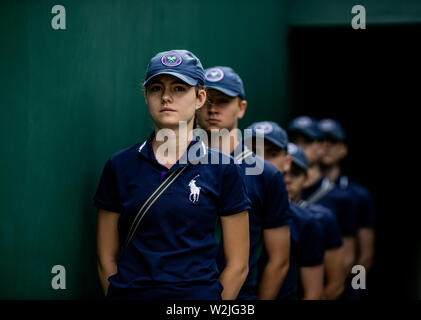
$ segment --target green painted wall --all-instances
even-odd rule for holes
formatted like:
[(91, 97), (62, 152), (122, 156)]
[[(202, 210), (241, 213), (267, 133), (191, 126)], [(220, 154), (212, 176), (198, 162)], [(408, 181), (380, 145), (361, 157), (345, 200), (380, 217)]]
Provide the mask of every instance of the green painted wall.
[(288, 25), (305, 26), (351, 25), (351, 21), (354, 15), (350, 11), (354, 5), (363, 5), (366, 10), (366, 21), (367, 25), (421, 23), (421, 4), (419, 0), (317, 0), (289, 0), (287, 9)]
[[(315, 1), (291, 0), (269, 0), (261, 2), (251, 0), (217, 0), (211, 1), (175, 0), (71, 0), (56, 1), (30, 0), (2, 0), (0, 4), (0, 108), (1, 112), (0, 139), (0, 257), (0, 299), (68, 299), (101, 297), (96, 271), (95, 249), (96, 213), (92, 200), (103, 166), (109, 155), (147, 137), (152, 127), (140, 89), (147, 63), (157, 51), (179, 48), (189, 49), (200, 57), (205, 67), (216, 65), (231, 65), (243, 77), (249, 106), (245, 118), (239, 123), (242, 128), (254, 121), (269, 119), (283, 123), (289, 118), (288, 97), (287, 33), (289, 25), (330, 25), (350, 23), (353, 1)], [(392, 23), (421, 22), (421, 8), (416, 1), (359, 1), (367, 8), (367, 23)], [(52, 30), (51, 25), (51, 8), (57, 3), (66, 7), (67, 30)], [(52, 265), (64, 265), (67, 272), (67, 290), (51, 289)]]
[[(241, 123), (242, 128), (255, 120), (268, 119), (282, 120), (288, 114), (283, 102), (286, 96), (285, 81), (286, 46), (285, 1), (266, 0), (264, 7), (258, 1), (197, 1), (193, 0), (173, 1), (120, 1), (68, 0), (60, 1), (11, 0), (0, 3), (0, 103), (1, 111), (0, 142), (1, 146), (0, 215), (0, 299), (57, 299), (96, 298), (101, 296), (96, 270), (95, 244), (96, 226), (96, 211), (91, 202), (104, 164), (110, 154), (146, 138), (152, 127), (140, 89), (147, 63), (152, 56), (159, 51), (177, 48), (188, 48), (200, 57), (205, 67), (221, 64), (233, 66), (243, 78), (249, 103), (248, 115)], [(67, 30), (53, 30), (51, 26), (51, 7), (61, 3), (66, 9)], [(63, 265), (67, 272), (66, 290), (52, 290), (51, 285), (53, 265)]]

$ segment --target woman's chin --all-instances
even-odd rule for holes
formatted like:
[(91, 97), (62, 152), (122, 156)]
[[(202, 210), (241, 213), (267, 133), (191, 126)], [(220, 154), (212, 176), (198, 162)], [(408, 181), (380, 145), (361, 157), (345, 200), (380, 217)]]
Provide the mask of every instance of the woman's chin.
[[(180, 122), (184, 120), (166, 118), (162, 118), (157, 121), (154, 121), (162, 128), (166, 128), (173, 129), (171, 128), (178, 129), (179, 129), (180, 125)], [(184, 121), (185, 123), (185, 120)]]

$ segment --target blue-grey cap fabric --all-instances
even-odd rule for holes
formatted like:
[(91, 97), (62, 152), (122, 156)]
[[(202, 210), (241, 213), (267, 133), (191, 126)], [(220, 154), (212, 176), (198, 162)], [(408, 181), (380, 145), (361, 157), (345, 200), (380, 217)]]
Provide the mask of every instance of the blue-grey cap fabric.
[(291, 161), (298, 166), (303, 169), (306, 170), (308, 169), (308, 161), (303, 149), (296, 145), (292, 143), (289, 143), (288, 146), (287, 152), (291, 157)]
[(276, 123), (271, 121), (264, 121), (262, 122), (258, 122), (254, 123), (247, 128), (252, 130), (252, 137), (262, 137), (282, 149), (286, 149), (288, 145), (288, 137), (286, 131), (282, 128)]
[(322, 131), (319, 129), (317, 120), (313, 118), (306, 116), (301, 116), (296, 118), (291, 121), (287, 128), (288, 132), (298, 132), (303, 134), (314, 140), (322, 140), (324, 136)]
[(244, 101), (245, 97), (245, 93), (243, 83), (240, 77), (232, 68), (224, 66), (216, 66), (205, 70), (205, 86), (219, 91), (231, 97), (235, 97), (240, 96)]
[(144, 86), (154, 77), (163, 74), (173, 75), (191, 86), (196, 86), (197, 83), (204, 84), (204, 69), (199, 59), (192, 53), (186, 50), (171, 50), (169, 51), (161, 52), (155, 55), (149, 62), (146, 72)]
[(344, 130), (340, 123), (338, 121), (328, 118), (327, 118), (320, 120), (318, 123), (319, 129), (323, 132), (325, 137), (329, 137), (335, 139), (333, 140), (343, 141), (346, 139), (346, 135)]

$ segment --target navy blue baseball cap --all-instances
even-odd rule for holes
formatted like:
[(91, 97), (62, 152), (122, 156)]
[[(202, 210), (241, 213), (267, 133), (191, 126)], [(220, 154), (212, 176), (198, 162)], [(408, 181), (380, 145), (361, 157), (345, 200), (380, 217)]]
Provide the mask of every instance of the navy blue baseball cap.
[(334, 139), (335, 140), (339, 141), (343, 141), (346, 139), (346, 135), (344, 130), (340, 123), (338, 121), (328, 118), (327, 118), (320, 120), (318, 123), (319, 129), (324, 133), (325, 137), (329, 137)]
[(287, 128), (288, 132), (298, 132), (303, 134), (314, 140), (322, 140), (324, 137), (323, 132), (319, 129), (317, 120), (313, 118), (306, 116), (301, 116), (292, 120)]
[(277, 123), (269, 121), (264, 121), (262, 122), (258, 122), (254, 123), (246, 128), (252, 130), (252, 137), (261, 137), (271, 142), (275, 145), (282, 149), (286, 149), (288, 144), (288, 137), (286, 131), (277, 124)]
[(205, 70), (205, 86), (219, 91), (226, 95), (231, 97), (235, 97), (240, 96), (244, 101), (245, 95), (243, 83), (240, 77), (232, 68), (224, 66), (216, 66)]
[(146, 72), (145, 81), (142, 86), (144, 86), (154, 77), (163, 74), (173, 75), (191, 86), (195, 86), (199, 83), (204, 84), (204, 69), (199, 59), (192, 53), (186, 50), (171, 50), (169, 51), (161, 52), (155, 55), (149, 62)]
[(287, 152), (291, 157), (291, 161), (298, 166), (303, 169), (306, 170), (308, 169), (308, 161), (303, 149), (296, 145), (292, 143), (288, 144)]

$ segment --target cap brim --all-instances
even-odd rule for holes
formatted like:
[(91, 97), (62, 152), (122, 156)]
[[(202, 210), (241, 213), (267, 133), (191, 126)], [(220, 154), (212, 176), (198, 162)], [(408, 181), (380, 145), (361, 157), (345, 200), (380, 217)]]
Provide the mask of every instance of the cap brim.
[(278, 147), (282, 149), (286, 149), (288, 144), (284, 145), (277, 140), (269, 136), (265, 135), (259, 134), (253, 129), (251, 137), (264, 138), (262, 139), (267, 140), (269, 141)]
[(308, 166), (296, 158), (290, 155), (291, 157), (291, 161), (296, 165), (300, 167), (301, 169), (306, 170), (308, 169)]
[(329, 139), (339, 142), (344, 142), (345, 138), (342, 136), (338, 134), (331, 132), (324, 132), (324, 139), (329, 138), (327, 139), (331, 138)]
[(311, 129), (295, 128), (289, 128), (288, 131), (291, 132), (295, 132), (300, 133), (310, 138), (311, 139), (315, 140), (319, 140), (323, 139), (323, 137), (319, 135), (312, 130)]
[(170, 71), (165, 71), (165, 70), (157, 73), (145, 80), (145, 81), (143, 84), (144, 87), (150, 80), (159, 75), (168, 74), (166, 75), (171, 75), (181, 80), (191, 86), (196, 86), (198, 82), (199, 81), (190, 77), (176, 72)]
[(240, 96), (241, 98), (241, 94), (238, 93), (229, 89), (215, 85), (208, 85), (205, 83), (206, 88), (213, 89), (214, 89), (221, 92), (226, 95), (231, 97), (235, 97)]

